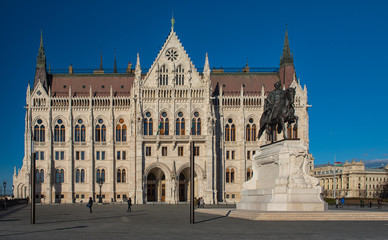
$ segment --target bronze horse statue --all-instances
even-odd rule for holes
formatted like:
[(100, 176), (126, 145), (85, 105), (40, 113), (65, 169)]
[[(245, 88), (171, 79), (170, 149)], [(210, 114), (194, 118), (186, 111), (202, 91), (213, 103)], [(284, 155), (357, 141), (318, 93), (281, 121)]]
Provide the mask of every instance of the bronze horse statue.
[(258, 135), (259, 140), (265, 129), (267, 134), (271, 136), (271, 141), (272, 143), (274, 138), (273, 135), (274, 132), (273, 129), (277, 129), (279, 135), (283, 130), (284, 139), (288, 139), (287, 132), (285, 127), (285, 123), (290, 123), (288, 124), (296, 123), (294, 126), (294, 130), (296, 130), (298, 125), (298, 117), (294, 115), (295, 111), (294, 106), (295, 88), (289, 88), (284, 91), (284, 94), (281, 99), (279, 103), (274, 105), (272, 111), (267, 111), (265, 110), (260, 119), (260, 129)]

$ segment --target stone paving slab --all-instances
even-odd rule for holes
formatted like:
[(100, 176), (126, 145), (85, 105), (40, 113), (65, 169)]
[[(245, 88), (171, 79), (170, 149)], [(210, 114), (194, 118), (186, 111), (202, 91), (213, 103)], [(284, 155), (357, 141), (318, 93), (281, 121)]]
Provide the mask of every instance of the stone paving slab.
[(101, 205), (93, 206), (93, 213), (89, 213), (88, 209), (84, 206), (77, 205), (57, 206), (43, 206), (36, 207), (36, 225), (30, 225), (30, 206), (7, 210), (13, 212), (0, 216), (0, 239), (84, 239), (156, 239), (160, 240), (167, 239), (271, 239), (387, 239), (388, 233), (388, 221), (370, 222), (332, 222), (328, 221), (324, 222), (301, 221), (297, 222), (273, 221), (253, 221), (244, 219), (213, 215), (196, 212), (196, 224), (189, 224), (189, 205), (137, 205), (132, 207), (133, 212), (127, 213), (125, 205)]

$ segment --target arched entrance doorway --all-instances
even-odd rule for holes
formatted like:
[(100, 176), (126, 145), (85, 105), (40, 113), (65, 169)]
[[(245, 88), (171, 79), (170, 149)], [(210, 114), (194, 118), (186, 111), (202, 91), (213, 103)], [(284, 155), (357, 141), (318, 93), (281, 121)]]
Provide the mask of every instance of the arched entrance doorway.
[(159, 168), (154, 168), (148, 173), (147, 178), (147, 202), (163, 202), (165, 201), (166, 193), (166, 184), (165, 175), (163, 171)]
[[(189, 192), (190, 186), (190, 169), (188, 168), (184, 168), (179, 175), (179, 200), (180, 202), (184, 202), (189, 201), (190, 197), (190, 190)], [(195, 172), (194, 177), (195, 196), (198, 196), (198, 189), (197, 176)]]

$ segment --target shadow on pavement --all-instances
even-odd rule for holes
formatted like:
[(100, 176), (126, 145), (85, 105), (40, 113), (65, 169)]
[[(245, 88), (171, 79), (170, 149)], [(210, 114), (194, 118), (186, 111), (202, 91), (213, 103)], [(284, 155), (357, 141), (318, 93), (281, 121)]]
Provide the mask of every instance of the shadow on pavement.
[(48, 230), (33, 231), (27, 232), (23, 232), (10, 234), (6, 234), (2, 235), (0, 233), (0, 237), (10, 236), (25, 235), (23, 234), (40, 233), (45, 232), (58, 231), (67, 230), (76, 229), (87, 228), (87, 226), (75, 226), (73, 227), (59, 228)]
[(224, 216), (220, 216), (207, 219), (199, 221), (194, 222), (197, 224), (198, 223), (202, 223), (216, 220), (228, 217), (231, 212), (230, 209), (227, 214)]

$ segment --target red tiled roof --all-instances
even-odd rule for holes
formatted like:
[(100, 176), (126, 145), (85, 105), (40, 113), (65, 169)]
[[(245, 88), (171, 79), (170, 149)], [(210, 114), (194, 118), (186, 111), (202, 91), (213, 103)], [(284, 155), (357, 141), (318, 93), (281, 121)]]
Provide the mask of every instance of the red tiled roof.
[(212, 74), (211, 76), (212, 86), (214, 91), (216, 85), (219, 83), (219, 88), (223, 90), (224, 95), (240, 95), (241, 85), (245, 84), (244, 91), (244, 95), (257, 95), (261, 94), (262, 84), (264, 84), (266, 93), (274, 89), (274, 83), (279, 81), (279, 72), (273, 73), (228, 73)]
[(53, 74), (51, 81), (51, 96), (69, 96), (69, 86), (71, 86), (71, 91), (73, 96), (89, 96), (90, 86), (92, 87), (92, 94), (95, 96), (110, 96), (110, 88), (112, 85), (113, 95), (116, 96), (128, 96), (130, 92), (134, 79), (134, 74), (76, 74), (72, 75), (66, 74)]

